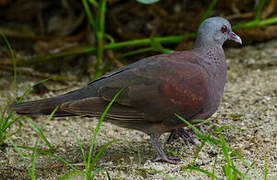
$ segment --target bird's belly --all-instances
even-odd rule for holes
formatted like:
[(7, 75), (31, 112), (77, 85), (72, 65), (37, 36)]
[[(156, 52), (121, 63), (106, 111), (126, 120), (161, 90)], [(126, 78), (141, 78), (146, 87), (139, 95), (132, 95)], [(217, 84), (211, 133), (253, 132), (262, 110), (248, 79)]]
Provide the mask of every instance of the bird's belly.
[(205, 113), (199, 114), (198, 120), (199, 119), (206, 119), (213, 115), (217, 110), (221, 102), (223, 94), (224, 88), (225, 87), (220, 87), (222, 88), (213, 88), (209, 90), (208, 94), (208, 98), (206, 102), (203, 107), (203, 112)]

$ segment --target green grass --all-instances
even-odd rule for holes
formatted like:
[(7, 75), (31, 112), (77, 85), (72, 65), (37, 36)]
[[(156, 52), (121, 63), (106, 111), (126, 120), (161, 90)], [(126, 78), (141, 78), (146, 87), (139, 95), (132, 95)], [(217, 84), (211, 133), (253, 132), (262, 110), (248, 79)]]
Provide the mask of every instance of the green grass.
[[(126, 89), (127, 88), (121, 88), (116, 94), (110, 102), (102, 114), (98, 122), (96, 127), (91, 141), (91, 145), (90, 145), (88, 157), (86, 157), (85, 152), (83, 148), (83, 146), (77, 135), (73, 130), (71, 127), (70, 129), (74, 136), (77, 142), (78, 143), (82, 153), (83, 159), (85, 166), (85, 172), (79, 170), (75, 170), (70, 172), (63, 175), (60, 179), (66, 179), (71, 178), (77, 175), (82, 176), (82, 177), (88, 179), (86, 180), (93, 179), (94, 179), (97, 174), (104, 170), (103, 168), (96, 168), (96, 164), (100, 157), (102, 153), (106, 150), (108, 146), (119, 141), (118, 139), (113, 140), (107, 143), (100, 148), (93, 158), (92, 157), (94, 151), (94, 147), (96, 142), (97, 135), (100, 129), (102, 123), (107, 113), (116, 99), (120, 94), (120, 93)], [(108, 178), (109, 180), (109, 174), (110, 173), (106, 172)]]
[(36, 139), (34, 147), (32, 149), (33, 151), (31, 161), (31, 166), (30, 168), (21, 150), (22, 149), (28, 149), (28, 147), (23, 147), (25, 146), (20, 147), (15, 144), (10, 138), (8, 138), (9, 142), (13, 145), (10, 147), (13, 147), (17, 152), (23, 161), (28, 172), (31, 180), (35, 180), (35, 177), (36, 161), (38, 149), (37, 148), (41, 137), (50, 148), (50, 150), (53, 150), (52, 147), (49, 142), (46, 138), (42, 131), (45, 126), (52, 118), (56, 111), (57, 111), (58, 107), (57, 106), (49, 116), (47, 120), (43, 125), (42, 128), (40, 128), (29, 118), (25, 116), (24, 117), (25, 121), (26, 119), (38, 133), (39, 136)]
[[(105, 22), (106, 4), (107, 0), (102, 0), (98, 1), (92, 0), (82, 0), (83, 5), (88, 18), (89, 22), (91, 26), (95, 31), (96, 43), (96, 51), (97, 61), (95, 67), (95, 71), (94, 75), (93, 80), (97, 79), (98, 77), (102, 75), (101, 67), (102, 65), (104, 49), (104, 38), (106, 37), (109, 39), (113, 39), (112, 37), (106, 34), (105, 33)], [(94, 7), (95, 13), (95, 18), (93, 18), (92, 12), (88, 2)]]
[(8, 47), (10, 54), (12, 58), (13, 68), (13, 85), (16, 90), (16, 83), (17, 85), (16, 81), (17, 77), (16, 68), (16, 60), (15, 55), (10, 43), (9, 42), (4, 33), (0, 31), (0, 33), (4, 41)]
[[(244, 160), (242, 156), (234, 150), (228, 146), (222, 133), (221, 132), (225, 129), (234, 129), (234, 128), (239, 130), (239, 128), (232, 126), (224, 126), (220, 127), (214, 126), (214, 131), (211, 132), (206, 136), (203, 134), (195, 127), (193, 125), (177, 114), (175, 115), (181, 120), (188, 125), (188, 127), (192, 128), (196, 135), (202, 142), (195, 155), (195, 157), (193, 161), (187, 166), (183, 168), (183, 171), (191, 170), (194, 171), (198, 171), (204, 174), (213, 179), (221, 179), (223, 178), (215, 174), (215, 169), (216, 165), (218, 162), (218, 157), (219, 155), (223, 155), (224, 159), (223, 160), (223, 165), (221, 166), (223, 174), (224, 174), (224, 179), (231, 180), (242, 179), (247, 180), (252, 179), (248, 176), (248, 172), (251, 171), (254, 175), (256, 179), (260, 179), (256, 173), (253, 169), (253, 166), (255, 163), (250, 164)], [(215, 149), (217, 153), (213, 166), (213, 171), (209, 172), (206, 170), (195, 166), (195, 162), (198, 157), (199, 153), (203, 148), (206, 143), (210, 143), (214, 144)], [(245, 172), (243, 172), (236, 167), (234, 163), (234, 158), (238, 159), (243, 163), (246, 168)], [(264, 179), (267, 179), (267, 161), (265, 157)]]
[[(8, 112), (8, 107), (4, 107), (6, 108), (2, 109), (0, 121), (0, 150), (4, 150), (5, 149), (7, 145), (6, 142), (7, 138), (9, 138), (15, 135), (20, 132), (21, 128), (21, 123), (18, 118), (13, 119), (13, 112)], [(18, 128), (14, 132), (10, 132), (9, 129), (13, 125), (15, 124), (16, 123), (18, 124)]]
[[(110, 102), (105, 110), (101, 116), (96, 127), (92, 138), (90, 147), (88, 157), (86, 157), (85, 152), (83, 146), (76, 133), (71, 129), (70, 130), (74, 135), (79, 145), (82, 152), (83, 159), (85, 166), (85, 172), (76, 169), (73, 164), (68, 162), (62, 158), (53, 154), (54, 150), (50, 143), (47, 139), (43, 132), (45, 126), (52, 118), (54, 114), (57, 110), (58, 106), (56, 107), (40, 129), (28, 116), (22, 116), (33, 128), (38, 134), (34, 147), (20, 146), (15, 144), (11, 139), (12, 138), (7, 137), (5, 138), (13, 145), (9, 146), (5, 146), (5, 148), (14, 148), (23, 161), (26, 167), (31, 180), (35, 179), (35, 164), (37, 156), (37, 153), (53, 158), (62, 162), (73, 170), (63, 175), (60, 179), (67, 179), (72, 178), (78, 175), (86, 178), (87, 179), (93, 179), (100, 172), (106, 169), (100, 168), (96, 168), (96, 164), (102, 154), (107, 148), (110, 145), (119, 141), (118, 139), (113, 140), (107, 143), (100, 148), (97, 152), (93, 158), (92, 156), (94, 151), (94, 147), (96, 142), (97, 135), (100, 129), (100, 127), (107, 113), (116, 99), (120, 94), (120, 93), (127, 88), (123, 88), (118, 91), (114, 97)], [(28, 164), (21, 150), (21, 149), (28, 150), (32, 150), (31, 168)], [(38, 149), (38, 145), (41, 138), (49, 148), (50, 152), (43, 150)], [(110, 174), (106, 171), (107, 178), (110, 179)], [(25, 96), (29, 90), (28, 88), (23, 95)]]
[[(2, 109), (0, 121), (0, 149), (4, 150), (6, 148), (6, 144), (5, 141), (9, 138), (15, 135), (20, 132), (21, 128), (21, 124), (20, 119), (19, 117), (15, 118), (13, 118), (14, 112), (9, 110), (8, 106), (7, 106)], [(5, 42), (9, 48), (9, 50), (11, 54), (14, 66), (14, 74), (13, 84), (15, 91), (16, 89), (16, 62), (14, 57), (14, 53), (9, 42), (6, 38), (4, 34), (1, 32), (0, 32)], [(48, 80), (48, 79), (44, 80), (43, 80), (36, 83), (30, 87), (18, 98), (17, 102), (20, 103), (25, 96), (30, 92), (35, 85), (42, 83)], [(18, 128), (17, 130), (13, 132), (9, 132), (9, 128), (16, 123), (18, 124)]]
[[(13, 119), (13, 112), (8, 112), (8, 106), (7, 106), (3, 108), (1, 106), (1, 110), (0, 125), (0, 149), (4, 150), (6, 146), (5, 142), (7, 138), (9, 138), (12, 136), (17, 134), (21, 129), (21, 124), (18, 118)], [(11, 45), (6, 37), (3, 32), (0, 31), (0, 33), (4, 41), (8, 47), (10, 53), (12, 58), (13, 68), (13, 86), (16, 91), (16, 78), (17, 80), (16, 71), (16, 62), (14, 52), (11, 46)], [(18, 123), (18, 129), (14, 132), (9, 132), (9, 128), (16, 123)]]

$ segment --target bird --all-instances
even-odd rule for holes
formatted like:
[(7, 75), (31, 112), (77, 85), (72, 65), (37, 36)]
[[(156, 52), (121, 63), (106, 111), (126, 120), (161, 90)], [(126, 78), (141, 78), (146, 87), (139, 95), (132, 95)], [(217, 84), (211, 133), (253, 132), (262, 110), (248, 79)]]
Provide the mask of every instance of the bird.
[(167, 155), (164, 151), (159, 141), (160, 137), (163, 133), (171, 133), (168, 140), (169, 143), (176, 136), (185, 139), (192, 136), (185, 130), (186, 124), (176, 117), (176, 113), (189, 122), (197, 119), (205, 120), (212, 116), (220, 105), (224, 90), (227, 68), (223, 45), (226, 40), (231, 40), (236, 42), (242, 44), (241, 38), (233, 32), (229, 21), (221, 17), (210, 17), (203, 21), (199, 27), (194, 45), (192, 50), (180, 51), (148, 57), (105, 74), (82, 88), (51, 98), (19, 103), (14, 103), (10, 105), (10, 109), (21, 115), (35, 116), (42, 115), (49, 115), (58, 105), (59, 107), (55, 113), (54, 117), (76, 116), (85, 117), (100, 117), (103, 112), (118, 91), (125, 88), (116, 99), (106, 115), (105, 121), (112, 123), (121, 127), (142, 131), (150, 136), (150, 140), (157, 151), (157, 155), (153, 160), (154, 162), (159, 161), (170, 163), (179, 163), (181, 160), (177, 157)]

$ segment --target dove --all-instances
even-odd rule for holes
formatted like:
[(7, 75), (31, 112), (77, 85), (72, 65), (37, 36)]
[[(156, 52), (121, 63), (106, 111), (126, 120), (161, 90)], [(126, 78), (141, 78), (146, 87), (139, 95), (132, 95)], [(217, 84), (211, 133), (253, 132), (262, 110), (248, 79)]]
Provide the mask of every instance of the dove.
[(105, 118), (106, 121), (122, 127), (141, 131), (149, 135), (151, 141), (157, 152), (157, 157), (152, 161), (162, 161), (170, 163), (177, 163), (181, 161), (178, 157), (168, 156), (164, 151), (159, 142), (160, 136), (164, 133), (170, 132), (168, 143), (174, 137), (178, 136), (184, 139), (190, 137), (189, 133), (183, 128), (187, 125), (175, 116), (178, 114), (189, 122), (198, 119), (205, 120), (214, 114), (219, 106), (223, 95), (226, 78), (227, 65), (222, 45), (227, 40), (231, 40), (241, 44), (242, 42), (241, 38), (232, 31), (229, 21), (220, 17), (211, 17), (202, 22), (198, 30), (196, 40), (193, 49), (186, 51), (178, 51), (168, 54), (161, 54), (145, 58), (117, 70), (105, 74), (84, 87), (65, 94), (50, 98), (20, 103), (14, 103), (9, 107), (19, 114), (31, 116), (48, 115), (58, 106), (59, 107), (54, 116), (57, 117), (74, 116), (87, 117), (100, 117), (103, 112), (118, 91), (125, 88), (117, 98), (109, 110)]

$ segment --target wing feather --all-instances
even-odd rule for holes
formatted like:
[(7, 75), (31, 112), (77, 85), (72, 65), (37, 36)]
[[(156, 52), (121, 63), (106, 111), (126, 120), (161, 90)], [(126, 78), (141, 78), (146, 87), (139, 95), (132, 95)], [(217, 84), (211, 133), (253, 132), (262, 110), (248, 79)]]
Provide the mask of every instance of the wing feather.
[[(75, 115), (86, 116), (101, 116), (108, 104), (108, 102), (99, 97), (90, 97), (92, 98), (87, 98), (80, 100), (72, 101), (62, 104), (60, 108), (64, 111)], [(135, 120), (143, 120), (144, 118), (144, 114), (139, 112), (133, 108), (131, 108), (127, 106), (123, 106), (116, 103), (114, 103), (109, 110), (106, 116), (108, 118), (114, 120), (130, 121)]]

